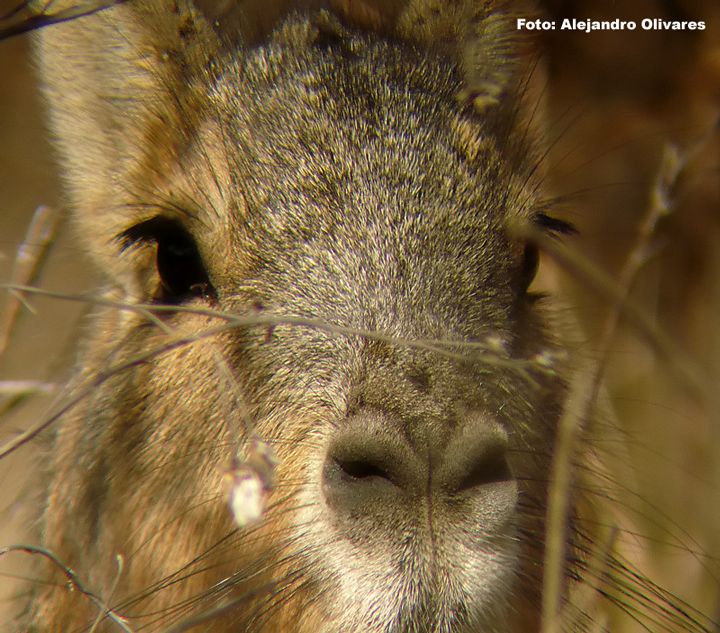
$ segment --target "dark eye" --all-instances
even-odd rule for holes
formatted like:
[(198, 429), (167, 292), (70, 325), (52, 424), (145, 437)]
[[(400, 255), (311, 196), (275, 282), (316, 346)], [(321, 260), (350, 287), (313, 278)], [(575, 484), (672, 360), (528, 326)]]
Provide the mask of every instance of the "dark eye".
[(156, 264), (160, 285), (155, 300), (162, 303), (174, 304), (183, 302), (193, 297), (213, 298), (215, 294), (196, 244), (191, 235), (178, 220), (158, 216), (132, 226), (118, 236), (123, 251), (137, 244), (152, 242), (156, 244)]
[[(527, 293), (529, 287), (537, 273), (539, 265), (539, 252), (538, 247), (529, 241), (524, 247), (520, 273), (520, 286), (523, 292)], [(536, 227), (545, 232), (554, 236), (571, 235), (577, 232), (573, 225), (568, 222), (549, 216), (544, 213), (537, 213), (532, 220)]]
[(524, 249), (521, 273), (521, 290), (526, 293), (530, 285), (534, 279), (537, 273), (539, 264), (539, 252), (537, 247), (533, 244), (527, 244)]

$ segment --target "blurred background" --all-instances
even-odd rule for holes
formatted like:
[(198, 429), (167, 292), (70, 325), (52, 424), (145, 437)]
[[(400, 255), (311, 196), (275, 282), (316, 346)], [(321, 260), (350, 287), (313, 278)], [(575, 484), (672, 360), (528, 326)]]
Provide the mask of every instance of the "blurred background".
[[(35, 210), (40, 205), (49, 205), (60, 212), (59, 189), (47, 134), (43, 124), (42, 111), (31, 59), (29, 37), (19, 37), (0, 42), (0, 283), (8, 283), (12, 278), (19, 246), (23, 243)], [(21, 308), (4, 351), (0, 351), (0, 386), (8, 386), (7, 381), (61, 382), (73, 362), (83, 306), (33, 297)], [(37, 497), (35, 484), (39, 483), (43, 475), (38, 449), (43, 442), (35, 442), (16, 453), (0, 460), (0, 546), (21, 542), (36, 542), (35, 519), (43, 501)], [(56, 227), (54, 243), (35, 283), (43, 287), (69, 292), (92, 288), (96, 285), (81, 252), (74, 248), (67, 225), (61, 221)], [(0, 387), (0, 442), (4, 442), (40, 419), (52, 401), (52, 395), (35, 396), (9, 395)], [(0, 558), (0, 630), (8, 630), (10, 615), (19, 602), (12, 597), (28, 588), (28, 583), (14, 580), (33, 576), (26, 555), (12, 553)], [(2, 332), (10, 311), (10, 294), (0, 289), (0, 332)], [(0, 2), (0, 14), (8, 3)], [(0, 333), (0, 349), (4, 336)]]
[[(617, 467), (606, 524), (624, 527), (616, 547), (630, 562), (672, 594), (720, 622), (720, 389), (714, 389), (720, 377), (720, 4), (715, 0), (636, 0), (631, 4), (600, 0), (544, 0), (542, 10), (559, 24), (563, 18), (701, 20), (707, 25), (704, 31), (551, 32), (540, 37), (546, 53), (541, 65), (546, 76), (542, 97), (547, 153), (542, 166), (549, 194), (558, 198), (556, 214), (575, 223), (581, 234), (570, 241), (598, 267), (616, 278), (637, 238), (640, 224), (651, 205), (666, 146), (673, 145), (683, 166), (668, 189), (671, 212), (656, 225), (650, 255), (633, 283), (632, 296), (652, 322), (666, 333), (681, 354), (676, 364), (690, 362), (708, 388), (700, 395), (677, 380), (675, 362), (660, 359), (633, 327), (623, 324), (610, 346), (603, 411), (587, 439)], [(0, 42), (0, 283), (11, 279), (18, 249), (38, 205), (49, 205), (63, 214), (58, 182), (26, 37)], [(83, 326), (83, 305), (31, 296), (20, 311), (6, 350), (0, 354), (0, 381), (61, 382), (72, 365)], [(32, 518), (43, 501), (31, 489), (43, 477), (37, 441), (0, 462), (0, 545), (35, 540)], [(579, 351), (588, 357), (600, 352), (597, 342), (610, 302), (569, 273), (548, 264), (546, 271), (558, 288), (562, 309), (580, 320)], [(72, 228), (61, 218), (51, 250), (35, 283), (44, 288), (72, 293), (96, 287), (100, 280), (93, 275), (82, 252), (72, 244)], [(20, 398), (0, 394), (0, 441), (5, 441), (39, 419), (53, 395)], [(27, 558), (14, 552), (0, 559), (0, 629), (16, 603), (11, 597), (28, 587), (20, 578), (31, 576)], [(597, 631), (687, 630), (664, 620), (644, 628), (615, 608)], [(9, 310), (9, 294), (0, 291), (0, 323)], [(598, 491), (606, 485), (598, 468)]]

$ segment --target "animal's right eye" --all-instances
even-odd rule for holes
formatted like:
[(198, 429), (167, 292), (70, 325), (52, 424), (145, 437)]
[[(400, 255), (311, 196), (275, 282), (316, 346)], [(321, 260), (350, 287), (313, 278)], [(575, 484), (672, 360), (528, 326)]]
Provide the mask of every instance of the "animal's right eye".
[(523, 292), (527, 292), (530, 285), (534, 279), (538, 271), (539, 263), (539, 252), (537, 247), (533, 244), (527, 244), (524, 249), (521, 276), (521, 287)]
[(214, 298), (216, 294), (210, 280), (194, 239), (184, 226), (177, 220), (161, 216), (157, 216), (132, 226), (118, 236), (124, 250), (141, 243), (154, 243), (156, 247), (156, 266), (160, 284), (154, 299), (160, 303), (175, 304), (180, 303), (193, 297)]
[[(530, 286), (537, 274), (540, 260), (538, 247), (529, 241), (524, 248), (520, 272), (520, 286), (523, 293), (527, 293)], [(571, 235), (577, 233), (575, 227), (570, 223), (560, 219), (555, 218), (544, 213), (539, 213), (532, 218), (534, 225), (544, 232), (554, 236)], [(527, 294), (532, 300), (542, 296), (535, 293)]]

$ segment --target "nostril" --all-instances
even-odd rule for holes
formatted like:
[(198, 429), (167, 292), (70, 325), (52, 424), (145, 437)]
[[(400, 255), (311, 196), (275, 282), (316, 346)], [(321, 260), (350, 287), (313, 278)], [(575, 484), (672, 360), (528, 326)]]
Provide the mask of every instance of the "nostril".
[(417, 467), (414, 467), (412, 450), (402, 442), (402, 438), (383, 418), (366, 415), (349, 418), (345, 427), (336, 433), (329, 445), (322, 469), (322, 489), (325, 500), (334, 512), (354, 516), (369, 512), (383, 516), (391, 499), (396, 501), (414, 485), (418, 478)]
[(462, 492), (469, 491), (475, 488), (490, 484), (508, 481), (513, 479), (513, 476), (503, 451), (497, 451), (489, 454), (485, 454), (471, 462), (469, 470), (465, 475), (461, 477), (457, 487), (457, 492)]
[[(383, 515), (389, 499), (396, 499), (403, 489), (398, 474), (392, 470), (386, 459), (376, 455), (358, 454), (358, 450), (351, 450), (349, 455), (329, 454), (326, 459), (323, 470), (323, 494), (330, 507), (341, 515), (349, 515), (354, 517), (370, 512), (374, 512)], [(338, 449), (336, 453), (343, 453), (346, 451)]]
[(515, 480), (508, 461), (509, 451), (509, 435), (500, 427), (479, 416), (474, 422), (471, 418), (459, 434), (453, 438), (447, 447), (443, 464), (436, 476), (448, 493), (457, 493), (484, 494), (482, 489), (493, 484), (509, 483)]
[(368, 460), (346, 459), (338, 459), (333, 459), (334, 465), (338, 470), (341, 478), (348, 483), (367, 481), (384, 480), (393, 484), (391, 477), (385, 468), (381, 465)]

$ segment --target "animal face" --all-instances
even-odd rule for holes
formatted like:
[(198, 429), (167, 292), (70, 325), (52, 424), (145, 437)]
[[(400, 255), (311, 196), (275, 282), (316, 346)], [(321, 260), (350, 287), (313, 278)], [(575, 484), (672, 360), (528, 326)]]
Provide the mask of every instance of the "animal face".
[[(511, 65), (483, 72), (482, 58), (501, 49), (502, 15), (455, 4), (442, 11), (417, 5), (383, 29), (356, 28), (349, 13), (313, 12), (281, 19), (265, 43), (252, 48), (221, 39), (195, 6), (134, 1), (46, 32), (41, 44), (52, 112), (80, 233), (125, 300), (165, 310), (152, 325), (141, 312), (103, 311), (85, 363), (102, 366), (107, 378), (79, 407), (57, 447), (61, 454), (84, 455), (84, 470), (57, 463), (47, 516), (49, 542), (98, 578), (119, 552), (128, 563), (117, 587), (128, 605), (158, 610), (168, 622), (231, 600), (239, 606), (213, 624), (225, 630), (430, 631), (498, 630), (537, 619), (546, 471), (563, 391), (561, 380), (533, 360), (556, 349), (545, 332), (536, 297), (527, 291), (537, 264), (537, 251), (512, 231), (522, 223), (556, 231), (567, 227), (544, 214), (537, 192), (529, 141), (519, 134), (517, 103), (500, 101), (517, 90)], [(260, 524), (234, 527), (222, 490), (222, 464), (251, 464), (254, 444), (274, 453), (264, 481), (268, 507)], [(80, 623), (93, 615), (64, 593), (51, 591), (36, 620)], [(427, 36), (465, 28), (483, 31), (471, 40), (434, 46)], [(477, 86), (468, 80), (464, 46), (482, 61), (471, 67)], [(69, 71), (82, 75), (74, 95), (62, 84)], [(71, 539), (63, 526), (69, 515), (78, 517)], [(84, 123), (76, 118), (77, 102), (90, 114)]]

